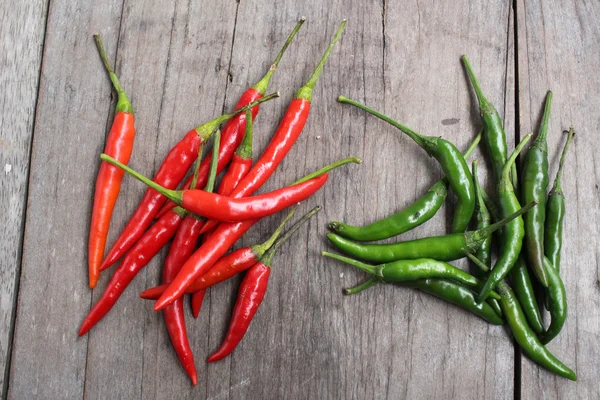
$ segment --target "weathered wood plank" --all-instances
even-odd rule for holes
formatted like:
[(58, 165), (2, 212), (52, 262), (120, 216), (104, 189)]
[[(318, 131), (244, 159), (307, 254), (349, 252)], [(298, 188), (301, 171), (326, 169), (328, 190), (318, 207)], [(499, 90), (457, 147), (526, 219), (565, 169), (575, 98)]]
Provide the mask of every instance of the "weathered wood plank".
[(0, 243), (0, 388), (3, 397), (7, 387), (14, 318), (16, 306), (16, 294), (21, 261), (22, 236), (24, 223), (30, 148), (38, 89), (47, 5), (47, 0), (39, 0), (34, 2), (20, 3), (3, 2), (0, 6), (0, 14), (3, 22), (0, 28), (0, 82), (2, 82), (2, 92), (0, 96), (0, 165), (2, 169), (0, 183), (0, 227), (2, 239)]
[[(121, 13), (121, 2), (113, 1), (100, 4), (53, 1), (49, 10), (33, 142), (27, 214), (24, 237), (24, 246), (8, 398), (18, 399), (29, 398), (79, 398), (83, 396), (85, 377), (87, 338), (77, 339), (77, 325), (89, 308), (90, 292), (87, 286), (87, 236), (94, 181), (98, 165), (97, 156), (103, 147), (108, 115), (111, 89), (94, 45), (92, 35), (98, 27), (118, 27)], [(110, 54), (114, 54), (118, 30), (113, 28), (102, 31)]]
[[(131, 164), (151, 176), (170, 148), (190, 129), (220, 114), (222, 109), (235, 19), (236, 4), (232, 2), (219, 2), (214, 4), (209, 14), (202, 3), (177, 1), (167, 3), (158, 1), (154, 4), (138, 2), (128, 3), (121, 22), (121, 39), (119, 43), (119, 64), (123, 64), (122, 75), (128, 77), (124, 84), (131, 88), (133, 101), (137, 111), (139, 136)], [(115, 308), (93, 331), (88, 358), (86, 396), (90, 398), (143, 398), (165, 397), (167, 393), (178, 393), (175, 389), (169, 391), (169, 379), (162, 380), (163, 366), (171, 370), (174, 386), (187, 391), (191, 387), (172, 350), (161, 315), (152, 311), (152, 302), (138, 300), (139, 292), (157, 281), (164, 256), (164, 251), (135, 279)], [(145, 188), (136, 181), (129, 180), (129, 184), (123, 193), (127, 200), (114, 220), (116, 227), (122, 227), (137, 205)], [(202, 326), (195, 327), (193, 319), (188, 316), (190, 337), (201, 336)], [(199, 373), (204, 376), (205, 363), (198, 363)], [(94, 301), (102, 292), (94, 293)], [(115, 381), (111, 388), (105, 383)], [(203, 387), (197, 387), (198, 394), (203, 391)]]
[(522, 379), (521, 390), (523, 398), (582, 398), (600, 398), (600, 371), (598, 367), (600, 335), (600, 321), (598, 307), (600, 301), (598, 252), (600, 240), (598, 207), (600, 203), (597, 145), (595, 138), (600, 127), (598, 89), (600, 82), (597, 72), (600, 68), (599, 29), (600, 8), (596, 2), (527, 2), (519, 1), (517, 5), (519, 36), (520, 127), (523, 133), (537, 129), (547, 90), (553, 90), (553, 101), (548, 140), (551, 179), (554, 179), (560, 152), (566, 137), (562, 132), (572, 126), (578, 134), (570, 151), (562, 180), (567, 209), (561, 273), (567, 289), (569, 315), (562, 332), (547, 348), (578, 373), (578, 382), (572, 382), (553, 375), (524, 358), (522, 364)]
[[(323, 235), (328, 221), (338, 218), (361, 224), (389, 214), (418, 198), (440, 174), (440, 168), (409, 140), (382, 123), (334, 100), (340, 93), (358, 99), (399, 119), (427, 135), (442, 135), (464, 148), (481, 125), (459, 57), (466, 52), (479, 73), (488, 96), (496, 105), (509, 104), (507, 87), (512, 84), (508, 5), (472, 6), (465, 2), (436, 5), (365, 4), (338, 0), (315, 8), (305, 2), (288, 2), (284, 7), (264, 6), (259, 2), (216, 2), (208, 14), (206, 5), (180, 1), (150, 5), (126, 1), (120, 22), (121, 4), (93, 10), (84, 7), (76, 19), (67, 5), (54, 4), (48, 38), (53, 44), (45, 74), (33, 158), (31, 212), (26, 231), (22, 286), (11, 388), (14, 399), (43, 394), (50, 397), (129, 398), (259, 398), (345, 398), (512, 397), (513, 349), (507, 333), (424, 294), (382, 285), (354, 297), (342, 297), (340, 289), (362, 279), (362, 274), (320, 257), (319, 250), (329, 247)], [(256, 154), (264, 148), (294, 91), (307, 79), (343, 16), (349, 18), (348, 30), (336, 48), (315, 91), (313, 112), (301, 139), (264, 190), (274, 189), (333, 160), (352, 155), (362, 156), (366, 164), (335, 170), (327, 187), (302, 207), (303, 211), (319, 203), (325, 210), (298, 234), (294, 242), (283, 247), (273, 269), (269, 293), (244, 342), (231, 357), (208, 367), (204, 361), (223, 339), (238, 282), (229, 282), (211, 290), (200, 320), (187, 323), (201, 382), (193, 389), (171, 350), (161, 316), (151, 311), (152, 303), (136, 300), (140, 290), (157, 282), (161, 259), (157, 258), (132, 284), (111, 314), (84, 339), (75, 340), (77, 327), (90, 305), (85, 259), (92, 184), (103, 143), (104, 124), (109, 121), (108, 86), (91, 41), (58, 44), (56, 37), (73, 38), (91, 28), (102, 32), (113, 56), (118, 35), (117, 69), (137, 111), (139, 135), (131, 165), (150, 175), (174, 141), (191, 127), (232, 106), (244, 89), (262, 75), (297, 18), (307, 13), (308, 21), (283, 61), (271, 87), (282, 91), (282, 100), (263, 107), (255, 129)], [(136, 205), (144, 189), (138, 183), (126, 178), (113, 220), (112, 241)], [(435, 234), (449, 230), (450, 207), (446, 207), (434, 220), (403, 238)], [(264, 220), (242, 240), (246, 245), (264, 241), (281, 217)], [(99, 116), (82, 107), (83, 120), (69, 126), (55, 118), (82, 104), (85, 94), (91, 109), (106, 110)], [(72, 103), (54, 93), (67, 78), (74, 80)], [(60, 156), (48, 156), (48, 149), (65, 152), (78, 166), (59, 167)], [(61, 60), (76, 56), (86, 61), (60, 75)], [(58, 184), (82, 194), (75, 199), (53, 190)], [(45, 209), (39, 197), (52, 192), (54, 209)], [(85, 142), (73, 139), (81, 130), (87, 133)], [(105, 273), (98, 287), (103, 289), (109, 277)], [(514, 118), (506, 109), (507, 123)], [(83, 238), (71, 243), (63, 238)]]
[[(465, 51), (493, 78), (486, 82), (486, 90), (502, 112), (506, 81), (508, 8), (470, 10), (471, 25), (458, 23), (462, 4), (422, 15), (406, 22), (404, 15), (419, 15), (419, 10), (406, 6), (386, 7), (386, 49), (383, 53), (381, 7), (355, 4), (346, 9), (350, 24), (315, 93), (315, 107), (303, 136), (278, 175), (265, 187), (275, 188), (310, 169), (353, 153), (365, 158), (365, 167), (351, 167), (331, 175), (336, 177), (317, 199), (325, 210), (310, 226), (308, 236), (288, 247), (293, 253), (282, 253), (273, 272), (272, 286), (253, 328), (232, 358), (208, 368), (214, 397), (253, 398), (269, 396), (351, 398), (425, 398), (437, 395), (475, 398), (484, 395), (512, 397), (513, 381), (513, 355), (512, 343), (501, 328), (488, 328), (485, 323), (427, 296), (391, 287), (378, 287), (352, 299), (339, 296), (339, 287), (353, 284), (361, 274), (319, 257), (318, 250), (328, 247), (322, 235), (329, 220), (342, 218), (362, 223), (384, 216), (411, 202), (439, 176), (439, 168), (409, 141), (382, 123), (333, 102), (342, 93), (361, 100), (403, 120), (427, 134), (442, 134), (466, 147), (479, 123), (458, 57)], [(290, 52), (304, 56), (296, 62), (307, 72), (312, 68), (305, 54), (312, 54), (315, 60), (333, 32), (335, 21), (315, 21), (310, 13), (304, 39), (295, 44), (301, 49)], [(213, 350), (222, 338), (231, 301), (231, 288), (211, 291), (211, 341)], [(448, 230), (444, 211), (434, 221), (405, 237), (414, 237)], [(292, 78), (282, 70), (276, 79), (294, 79), (283, 87), (295, 87), (303, 81), (300, 70)], [(485, 19), (498, 21), (492, 34), (476, 21)], [(444, 126), (440, 120), (457, 117), (461, 122), (456, 126)], [(242, 2), (237, 30), (243, 29), (245, 8)], [(334, 2), (327, 14), (334, 15), (340, 6)], [(472, 368), (464, 368), (463, 357), (469, 357)], [(312, 39), (315, 28), (319, 33), (319, 46)], [(425, 172), (415, 178), (411, 171), (417, 169)], [(261, 126), (270, 112), (270, 107), (260, 119)], [(293, 164), (301, 167), (290, 176)], [(239, 42), (237, 36), (232, 71)], [(265, 353), (265, 342), (274, 350)], [(426, 103), (432, 110), (422, 112)], [(275, 118), (264, 124), (274, 126)], [(256, 139), (266, 144), (266, 136)], [(417, 62), (427, 67), (414, 68)], [(447, 335), (435, 335), (442, 329)], [(341, 128), (334, 126), (341, 119)]]

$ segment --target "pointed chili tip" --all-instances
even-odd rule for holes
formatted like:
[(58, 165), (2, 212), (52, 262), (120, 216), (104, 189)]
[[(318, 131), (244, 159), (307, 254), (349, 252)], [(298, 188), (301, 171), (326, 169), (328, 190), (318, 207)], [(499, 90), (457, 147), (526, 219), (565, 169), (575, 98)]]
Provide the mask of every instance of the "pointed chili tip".
[(85, 320), (82, 324), (78, 333), (79, 338), (80, 337), (84, 335), (89, 331), (90, 327), (87, 326), (86, 321)]
[(198, 381), (197, 374), (198, 373), (195, 373), (191, 376), (190, 377), (193, 385), (196, 386)]
[(218, 361), (223, 357), (219, 357), (219, 356), (218, 352), (214, 352), (207, 360), (207, 362), (210, 363)]

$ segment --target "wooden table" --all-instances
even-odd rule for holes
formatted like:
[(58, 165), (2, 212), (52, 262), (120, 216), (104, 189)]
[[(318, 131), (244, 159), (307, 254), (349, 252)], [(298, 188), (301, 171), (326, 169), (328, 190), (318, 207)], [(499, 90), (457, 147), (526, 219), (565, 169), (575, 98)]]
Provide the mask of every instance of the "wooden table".
[[(33, 0), (1, 3), (0, 54), (0, 167), (0, 214), (3, 239), (0, 243), (0, 379), (4, 394), (13, 399), (256, 398), (378, 398), (600, 398), (600, 378), (599, 165), (600, 93), (600, 6), (592, 1), (551, 1), (479, 2), (305, 1), (102, 1)], [(255, 128), (255, 153), (264, 148), (294, 91), (306, 80), (342, 18), (349, 18), (348, 29), (334, 51), (315, 92), (313, 111), (300, 141), (263, 190), (276, 188), (327, 163), (352, 154), (364, 158), (364, 164), (335, 170), (328, 185), (302, 209), (321, 203), (323, 211), (284, 248), (275, 263), (269, 293), (246, 338), (232, 356), (209, 367), (204, 360), (223, 338), (239, 279), (210, 290), (200, 320), (187, 319), (200, 379), (198, 387), (192, 387), (172, 351), (160, 314), (152, 312), (152, 303), (138, 300), (139, 291), (158, 282), (164, 251), (138, 276), (109, 315), (85, 337), (77, 338), (78, 325), (111, 276), (104, 273), (96, 291), (87, 287), (86, 249), (93, 185), (114, 105), (111, 89), (93, 44), (92, 33), (100, 32), (134, 106), (138, 131), (131, 166), (150, 176), (166, 153), (185, 131), (233, 106), (244, 89), (261, 77), (298, 18), (306, 14), (307, 22), (284, 58), (271, 86), (283, 95), (279, 101), (264, 106)], [(486, 93), (503, 116), (510, 149), (522, 134), (536, 129), (547, 89), (555, 92), (548, 145), (552, 177), (565, 136), (562, 131), (573, 125), (578, 133), (563, 179), (568, 205), (563, 275), (568, 291), (569, 317), (563, 332), (548, 348), (578, 372), (578, 383), (555, 377), (516, 352), (505, 328), (491, 326), (461, 310), (413, 290), (380, 285), (354, 297), (342, 297), (340, 288), (355, 284), (363, 274), (318, 255), (329, 246), (324, 238), (327, 221), (339, 219), (361, 224), (386, 216), (412, 202), (441, 174), (438, 165), (406, 137), (377, 120), (335, 100), (341, 94), (355, 98), (405, 122), (422, 133), (443, 136), (464, 149), (480, 128), (478, 111), (459, 57), (467, 53)], [(112, 243), (141, 198), (144, 186), (125, 178), (108, 239)], [(445, 207), (433, 220), (403, 237), (409, 239), (448, 231), (451, 207)], [(257, 225), (243, 240), (243, 245), (262, 241), (280, 220), (274, 216)]]

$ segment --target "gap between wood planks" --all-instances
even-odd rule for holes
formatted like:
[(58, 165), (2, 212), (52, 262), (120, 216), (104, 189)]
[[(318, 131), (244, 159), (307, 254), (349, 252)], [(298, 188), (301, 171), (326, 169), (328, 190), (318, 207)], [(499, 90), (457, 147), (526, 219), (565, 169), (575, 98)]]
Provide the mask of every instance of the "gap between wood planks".
[[(518, 35), (518, 21), (517, 2), (516, 0), (512, 0), (513, 34), (514, 39), (513, 43), (514, 51), (514, 104), (515, 110), (514, 119), (514, 140), (515, 146), (519, 143), (521, 138), (520, 131), (520, 120), (519, 83), (519, 70), (518, 65), (519, 57), (518, 50), (519, 46)], [(514, 387), (513, 392), (515, 400), (521, 400), (521, 392), (522, 370), (521, 366), (522, 362), (522, 354), (519, 346), (513, 338), (514, 354)], [(517, 161), (517, 169), (520, 174), (520, 163)], [(510, 12), (509, 14), (508, 29), (510, 29)], [(521, 157), (519, 155), (519, 162)], [(511, 32), (507, 36), (508, 38)]]
[(50, 0), (46, 0), (44, 14), (42, 44), (40, 50), (41, 54), (39, 68), (36, 81), (37, 90), (34, 101), (34, 116), (32, 122), (29, 143), (27, 167), (26, 173), (27, 177), (24, 183), (24, 191), (23, 206), (20, 235), (18, 241), (18, 251), (13, 294), (11, 304), (12, 308), (9, 323), (9, 330), (7, 350), (3, 374), (3, 385), (0, 398), (5, 399), (8, 393), (12, 357), (13, 343), (15, 328), (21, 274), (22, 270), (22, 259), (25, 228), (25, 224), (27, 217), (27, 212), (29, 187), (29, 183), (31, 176), (31, 168), (33, 141), (37, 117), (39, 95), (41, 88), (40, 83), (42, 71), (42, 67), (44, 63), (44, 54), (46, 42), (47, 25), (50, 7)]

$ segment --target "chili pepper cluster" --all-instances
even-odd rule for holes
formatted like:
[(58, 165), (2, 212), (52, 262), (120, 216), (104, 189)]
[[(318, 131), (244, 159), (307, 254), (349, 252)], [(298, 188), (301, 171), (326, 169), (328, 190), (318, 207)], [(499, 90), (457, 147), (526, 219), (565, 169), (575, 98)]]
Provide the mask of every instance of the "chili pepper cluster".
[[(567, 306), (565, 288), (559, 272), (565, 202), (561, 184), (561, 176), (568, 148), (574, 137), (573, 128), (569, 131), (561, 156), (556, 177), (549, 193), (547, 139), (552, 93), (547, 93), (543, 116), (536, 139), (525, 154), (519, 177), (516, 159), (534, 134), (525, 135), (512, 153), (508, 155), (506, 137), (499, 114), (483, 93), (467, 59), (464, 55), (463, 61), (477, 98), (483, 129), (463, 154), (450, 142), (440, 138), (421, 135), (403, 124), (348, 98), (340, 96), (339, 102), (352, 105), (389, 123), (407, 135), (439, 162), (445, 176), (437, 182), (420, 198), (406, 208), (388, 217), (364, 226), (355, 226), (340, 222), (330, 222), (327, 237), (334, 246), (349, 257), (324, 251), (323, 255), (349, 264), (367, 272), (371, 276), (359, 285), (345, 290), (346, 295), (358, 293), (380, 282), (386, 282), (423, 291), (469, 311), (494, 325), (507, 324), (524, 353), (531, 359), (550, 371), (568, 379), (576, 380), (576, 374), (544, 346), (558, 335), (566, 320)], [(457, 198), (451, 234), (385, 244), (363, 243), (395, 237), (424, 223), (435, 215), (447, 197), (449, 187)], [(482, 139), (492, 166), (495, 185), (495, 196), (487, 194), (479, 184), (478, 161), (473, 161), (471, 171), (465, 161)], [(447, 263), (467, 256), (476, 268), (473, 275)], [(541, 305), (545, 306), (550, 313), (550, 324), (545, 328), (541, 316)], [(493, 249), (497, 248), (495, 260), (492, 267)], [(466, 230), (470, 223), (474, 230)]]
[[(133, 108), (109, 62), (100, 37), (94, 36), (102, 60), (118, 96), (115, 117), (106, 144), (96, 183), (88, 248), (89, 286), (95, 288), (100, 273), (122, 259), (121, 264), (115, 269), (107, 286), (82, 323), (79, 334), (84, 335), (109, 312), (138, 273), (172, 240), (162, 273), (163, 284), (142, 292), (141, 298), (157, 300), (154, 309), (163, 311), (166, 327), (181, 364), (193, 383), (197, 384), (197, 373), (186, 330), (183, 300), (185, 294), (192, 294), (192, 315), (198, 316), (206, 289), (241, 273), (245, 275), (240, 285), (228, 332), (221, 346), (208, 358), (208, 362), (218, 361), (231, 353), (244, 336), (266, 293), (273, 258), (277, 250), (309, 219), (319, 211), (320, 207), (313, 208), (284, 232), (286, 225), (296, 210), (296, 204), (312, 196), (327, 182), (329, 171), (342, 165), (362, 162), (354, 157), (340, 160), (302, 178), (286, 187), (264, 194), (254, 195), (276, 170), (302, 132), (310, 112), (313, 89), (335, 44), (339, 40), (346, 25), (343, 21), (309, 80), (296, 92), (269, 144), (253, 165), (253, 122), (259, 111), (260, 104), (276, 97), (277, 93), (265, 95), (270, 81), (283, 55), (304, 22), (304, 17), (296, 25), (265, 76), (244, 92), (233, 111), (215, 118), (191, 130), (170, 150), (151, 180), (126, 166), (131, 156), (135, 133)], [(148, 188), (135, 212), (104, 258), (105, 248), (111, 217), (125, 172), (146, 184)], [(272, 235), (265, 242), (226, 253), (258, 220), (294, 206)], [(202, 158), (203, 148), (210, 137), (214, 138), (212, 151)], [(217, 186), (216, 177), (226, 168), (226, 172)]]

